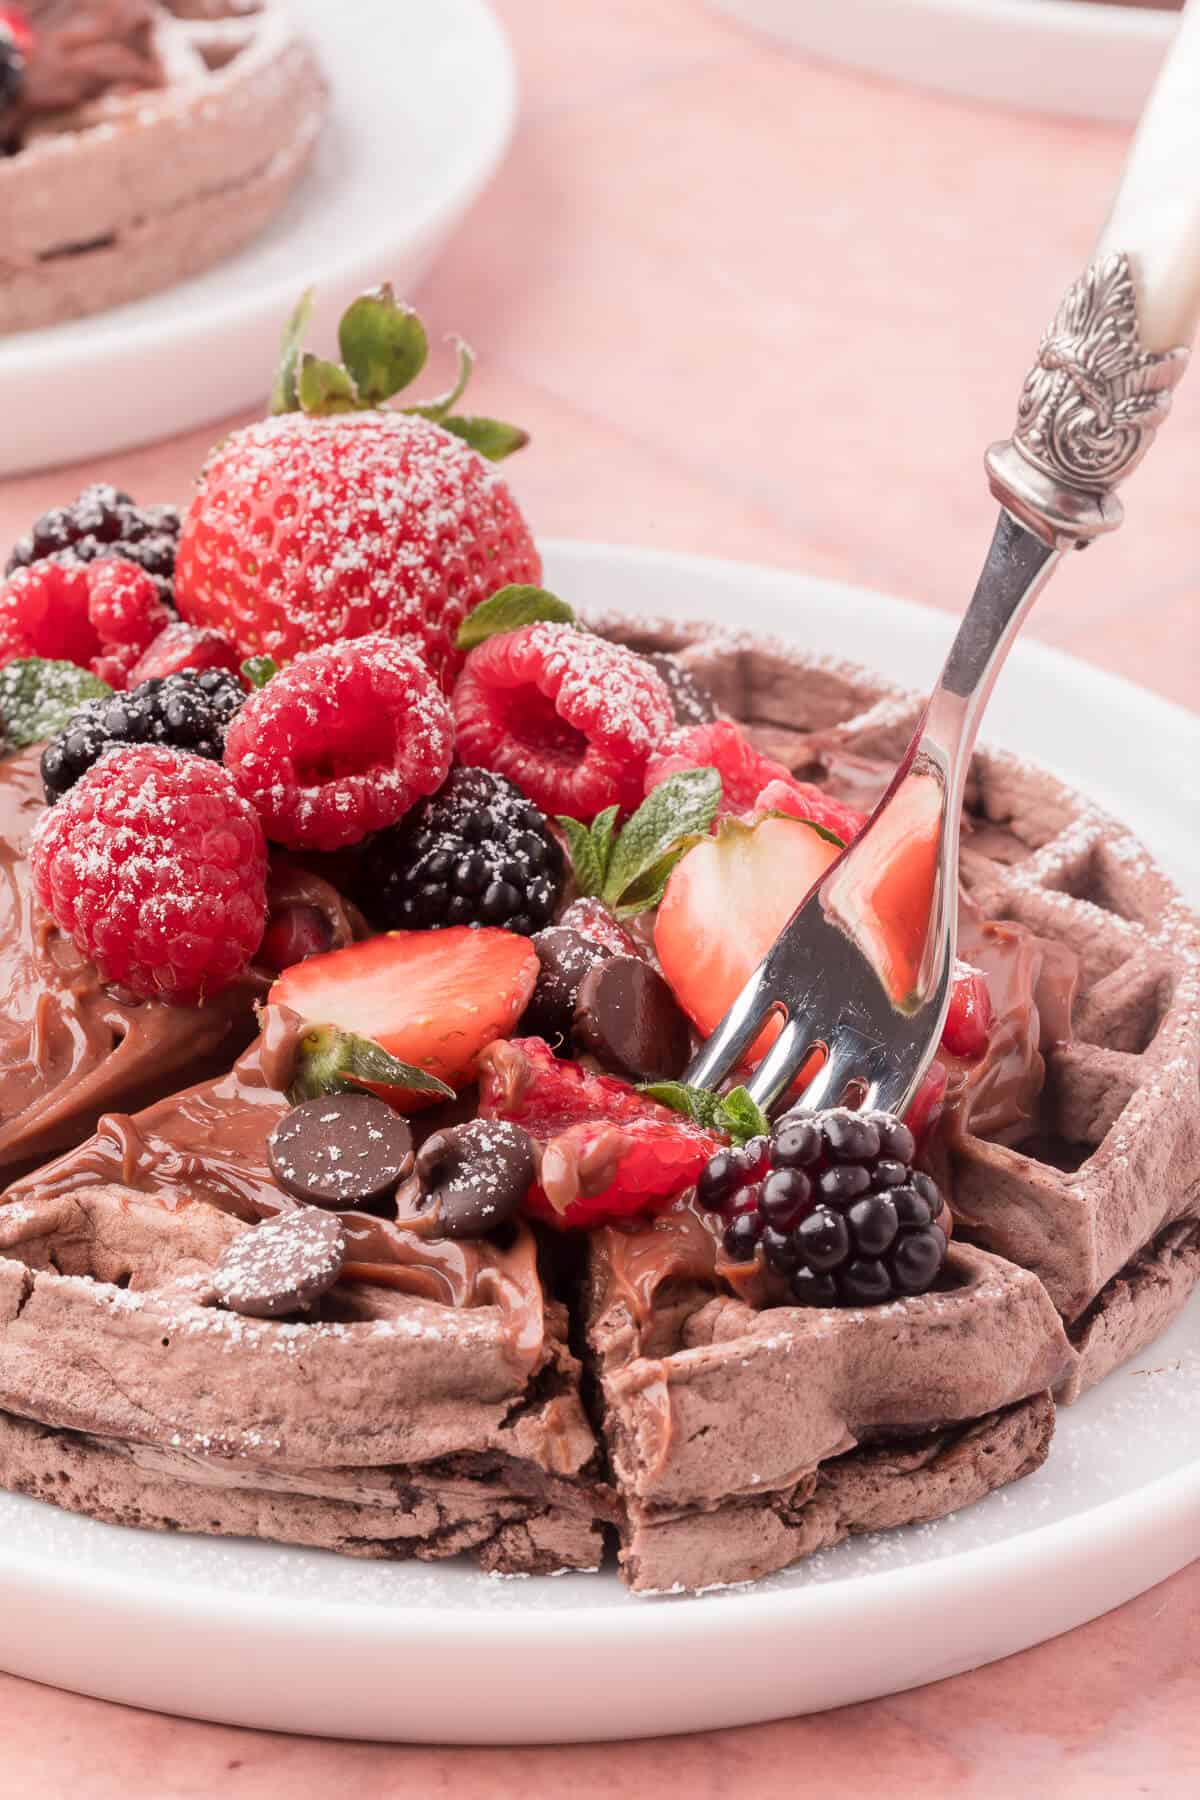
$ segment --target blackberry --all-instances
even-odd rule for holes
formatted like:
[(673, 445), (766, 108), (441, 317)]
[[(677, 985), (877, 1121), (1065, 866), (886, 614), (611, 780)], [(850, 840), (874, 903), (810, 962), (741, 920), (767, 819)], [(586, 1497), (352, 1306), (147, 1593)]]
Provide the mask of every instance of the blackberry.
[(912, 1168), (916, 1142), (905, 1124), (892, 1115), (837, 1108), (811, 1115), (785, 1115), (768, 1138), (714, 1155), (697, 1183), (697, 1202), (725, 1219), (724, 1250), (729, 1259), (744, 1262), (758, 1256), (787, 1282), (792, 1297), (800, 1304), (862, 1306), (925, 1292), (933, 1284), (945, 1260), (948, 1237), (937, 1221), (944, 1203), (931, 1177)]
[(42, 560), (71, 558), (85, 562), (116, 554), (138, 565), (154, 578), (163, 602), (173, 604), (175, 559), (181, 525), (179, 511), (171, 506), (137, 506), (129, 495), (106, 484), (96, 484), (85, 489), (71, 504), (53, 509), (40, 516), (13, 548), (7, 561), (6, 574)]
[(419, 803), (401, 824), (375, 836), (364, 857), (362, 903), (375, 922), (387, 928), (426, 929), (460, 925), (500, 926), (527, 936), (547, 926), (553, 915), (563, 880), (563, 855), (542, 814), (508, 779), (481, 768), (454, 768), (440, 792)]
[(41, 770), (47, 801), (53, 803), (69, 790), (108, 749), (118, 745), (150, 743), (178, 748), (217, 762), (222, 758), (226, 728), (246, 696), (236, 676), (225, 670), (209, 669), (150, 679), (130, 691), (88, 701), (78, 708), (42, 754)]

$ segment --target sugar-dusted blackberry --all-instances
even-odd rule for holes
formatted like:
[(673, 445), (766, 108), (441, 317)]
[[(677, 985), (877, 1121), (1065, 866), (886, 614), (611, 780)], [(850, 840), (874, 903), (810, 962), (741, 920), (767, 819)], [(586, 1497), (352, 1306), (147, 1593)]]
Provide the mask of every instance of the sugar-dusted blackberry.
[(173, 602), (175, 557), (182, 523), (176, 508), (164, 505), (138, 506), (129, 495), (103, 483), (87, 487), (71, 504), (54, 508), (41, 515), (11, 550), (5, 573), (51, 558), (70, 558), (86, 562), (115, 554), (138, 565), (153, 577), (163, 601)]
[(935, 1281), (945, 1259), (948, 1238), (939, 1221), (944, 1203), (933, 1179), (911, 1167), (916, 1145), (907, 1125), (891, 1115), (838, 1108), (811, 1115), (784, 1115), (767, 1139), (714, 1155), (696, 1185), (699, 1204), (725, 1218), (724, 1253), (731, 1261), (746, 1262), (760, 1258), (787, 1283), (792, 1297), (800, 1304), (863, 1306), (925, 1292)]
[(88, 701), (78, 708), (42, 754), (41, 771), (47, 799), (51, 804), (65, 794), (110, 747), (146, 743), (175, 747), (217, 762), (222, 758), (226, 729), (246, 696), (237, 678), (226, 670), (210, 669), (148, 680), (128, 692)]
[(479, 768), (455, 768), (439, 792), (418, 804), (401, 824), (375, 836), (365, 854), (362, 904), (374, 921), (388, 928), (427, 929), (461, 925), (500, 926), (530, 937), (550, 923), (562, 888), (564, 856), (543, 815), (507, 778)]

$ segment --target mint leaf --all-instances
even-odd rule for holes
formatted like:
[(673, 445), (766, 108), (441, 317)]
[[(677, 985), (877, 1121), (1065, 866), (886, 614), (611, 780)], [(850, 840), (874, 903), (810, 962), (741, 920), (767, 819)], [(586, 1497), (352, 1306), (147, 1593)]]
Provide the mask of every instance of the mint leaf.
[(281, 339), (278, 365), (270, 396), (270, 413), (279, 414), (299, 410), (300, 404), (297, 387), (296, 372), (302, 341), (310, 319), (313, 305), (314, 291), (311, 287), (304, 292), (284, 327)]
[(619, 806), (614, 804), (602, 811), (592, 822), (591, 835), (601, 873), (602, 882), (606, 878), (613, 852), (616, 824), (619, 813)]
[(75, 710), (86, 700), (111, 696), (112, 690), (108, 684), (71, 661), (36, 658), (17, 659), (0, 668), (0, 746), (5, 752), (27, 747), (61, 731)]
[(656, 787), (626, 824), (616, 842), (606, 876), (602, 896), (613, 911), (635, 907), (638, 911), (655, 902), (647, 899), (644, 884), (660, 895), (672, 867), (696, 837), (708, 834), (721, 800), (721, 778), (717, 771), (708, 767), (681, 771)]
[(592, 834), (588, 827), (577, 820), (564, 816), (558, 816), (557, 821), (567, 839), (568, 850), (578, 887), (582, 895), (599, 895), (604, 885), (604, 869)]
[(440, 422), (444, 429), (463, 440), (488, 460), (499, 461), (527, 445), (530, 440), (527, 431), (505, 422), (482, 416), (449, 414), (441, 417)]
[(508, 632), (536, 622), (575, 623), (575, 613), (570, 605), (545, 589), (532, 585), (511, 584), (500, 589), (473, 608), (460, 625), (455, 643), (460, 650), (469, 650), (493, 635)]
[(338, 339), (342, 360), (354, 381), (363, 404), (377, 406), (410, 384), (424, 367), (429, 349), (425, 328), (417, 312), (397, 300), (389, 283), (357, 297), (343, 314), (338, 327)]
[(679, 1081), (664, 1081), (639, 1085), (637, 1092), (689, 1118), (706, 1129), (712, 1129), (720, 1102), (719, 1097), (708, 1090), (689, 1086)]
[(327, 1024), (309, 1027), (301, 1037), (288, 1096), (293, 1104), (328, 1093), (353, 1090), (365, 1081), (451, 1099), (454, 1090), (426, 1071), (397, 1059), (376, 1042)]
[(738, 1086), (720, 1100), (714, 1115), (714, 1123), (736, 1143), (744, 1143), (755, 1137), (768, 1135), (770, 1127), (768, 1119), (744, 1086)]
[(244, 660), (240, 666), (240, 674), (253, 690), (262, 689), (278, 672), (278, 666), (274, 659), (268, 655), (256, 655)]
[(317, 357), (308, 351), (300, 356), (297, 389), (301, 408), (307, 414), (320, 416), (357, 410), (359, 398), (353, 382), (347, 371), (339, 365)]
[(474, 356), (469, 346), (461, 338), (456, 340), (458, 360), (457, 376), (454, 385), (443, 394), (425, 402), (414, 403), (402, 409), (405, 413), (420, 416), (440, 424), (461, 397), (469, 382), (474, 366)]

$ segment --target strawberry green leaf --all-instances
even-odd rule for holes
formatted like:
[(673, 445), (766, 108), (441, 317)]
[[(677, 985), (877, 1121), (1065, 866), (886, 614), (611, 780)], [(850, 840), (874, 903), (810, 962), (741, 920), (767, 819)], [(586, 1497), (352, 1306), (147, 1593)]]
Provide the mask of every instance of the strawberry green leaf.
[(755, 1137), (766, 1136), (770, 1129), (767, 1117), (744, 1086), (738, 1086), (720, 1099), (714, 1115), (714, 1124), (736, 1143), (743, 1143)]
[(324, 1094), (352, 1090), (366, 1082), (452, 1099), (454, 1090), (429, 1073), (394, 1057), (375, 1041), (324, 1024), (307, 1028), (300, 1040), (288, 1098), (295, 1104)]
[(443, 428), (463, 440), (488, 460), (499, 461), (526, 446), (530, 440), (527, 432), (521, 428), (502, 421), (482, 416), (446, 414), (439, 420)]
[(568, 851), (580, 893), (584, 895), (600, 895), (604, 884), (604, 870), (596, 844), (588, 826), (570, 817), (559, 816), (557, 822), (566, 836)]
[(820, 837), (840, 850), (846, 848), (846, 841), (831, 829), (815, 820), (800, 817), (793, 813), (777, 809), (772, 809), (756, 816), (762, 819), (773, 818), (784, 819), (806, 825)]
[(359, 407), (359, 398), (353, 381), (347, 371), (339, 365), (317, 357), (308, 351), (301, 355), (299, 366), (298, 391), (301, 408), (306, 414), (321, 416), (352, 411)]
[(638, 1092), (692, 1120), (707, 1130), (713, 1127), (721, 1098), (708, 1090), (691, 1086), (677, 1081), (663, 1081), (639, 1085)]
[(461, 338), (456, 340), (458, 361), (457, 375), (454, 385), (444, 393), (426, 402), (413, 403), (401, 409), (406, 413), (419, 416), (440, 423), (462, 396), (469, 382), (474, 366), (474, 356), (469, 346)]
[(257, 655), (245, 659), (240, 666), (240, 674), (253, 690), (262, 689), (278, 672), (278, 666), (273, 658), (268, 655)]
[(342, 315), (338, 330), (339, 351), (365, 405), (375, 407), (409, 385), (424, 367), (429, 349), (424, 325), (415, 311), (397, 300), (389, 283), (376, 289), (358, 296)]
[(0, 668), (0, 751), (9, 752), (39, 742), (60, 732), (78, 706), (88, 699), (108, 697), (112, 692), (110, 685), (70, 661), (35, 658), (17, 659)]
[(570, 605), (545, 589), (531, 585), (511, 584), (500, 589), (472, 609), (458, 629), (456, 644), (460, 650), (470, 650), (491, 636), (515, 630), (532, 623), (545, 621), (568, 624), (575, 623), (575, 614)]
[(270, 412), (276, 414), (297, 411), (300, 407), (296, 375), (303, 337), (308, 325), (313, 306), (314, 290), (310, 288), (304, 292), (288, 320), (282, 333), (278, 365), (270, 396)]
[(673, 866), (696, 838), (709, 832), (721, 800), (721, 777), (714, 768), (697, 768), (679, 772), (655, 788), (620, 832), (611, 856), (601, 896), (613, 911), (643, 910), (656, 902), (646, 897), (646, 882), (659, 895)]

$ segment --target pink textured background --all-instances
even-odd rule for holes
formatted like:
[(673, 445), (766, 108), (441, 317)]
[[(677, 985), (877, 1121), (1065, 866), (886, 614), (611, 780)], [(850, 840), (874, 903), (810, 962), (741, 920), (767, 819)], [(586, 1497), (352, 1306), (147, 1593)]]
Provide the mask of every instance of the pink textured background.
[[(537, 441), (510, 473), (537, 530), (739, 556), (823, 572), (957, 609), (972, 583), (993, 513), (979, 468), (983, 445), (1008, 429), (1019, 381), (1055, 299), (1084, 262), (1122, 154), (1122, 133), (964, 106), (799, 62), (707, 15), (697, 0), (497, 0), (522, 66), (524, 112), (513, 155), (418, 301), (434, 331), (462, 330), (484, 356), (474, 403), (526, 423)], [(364, 1800), (399, 1793), (491, 1800), (510, 1795), (641, 1796), (659, 1787), (700, 1799), (788, 1800), (799, 1789), (850, 1795), (917, 1790), (978, 1800), (1024, 1792), (1076, 1797), (1183, 1794), (1200, 1763), (1200, 1563), (1104, 1620), (1003, 1664), (911, 1694), (815, 1718), (658, 1744), (510, 1751), (406, 1749), (293, 1740), (147, 1716), (0, 1677), (0, 1794), (171, 1800), (220, 1792), (241, 1800), (309, 1800), (350, 1786)], [(1034, 633), (1186, 705), (1200, 696), (1200, 572), (1195, 495), (1200, 459), (1200, 382), (1184, 385), (1165, 441), (1130, 487), (1127, 530), (1062, 570), (1035, 615)], [(103, 475), (146, 499), (182, 498), (214, 430), (92, 466), (0, 486), (0, 545), (9, 542), (36, 512)], [(1132, 749), (1153, 779), (1152, 748)]]

